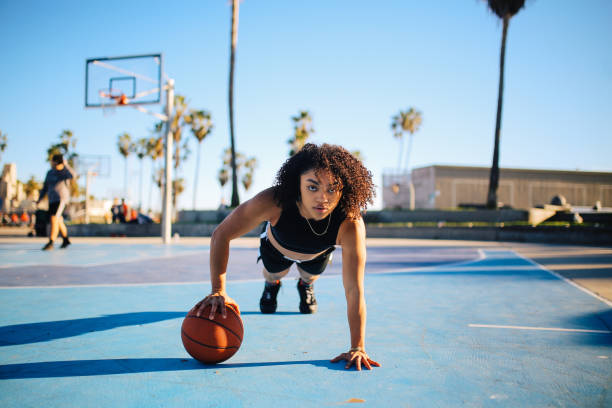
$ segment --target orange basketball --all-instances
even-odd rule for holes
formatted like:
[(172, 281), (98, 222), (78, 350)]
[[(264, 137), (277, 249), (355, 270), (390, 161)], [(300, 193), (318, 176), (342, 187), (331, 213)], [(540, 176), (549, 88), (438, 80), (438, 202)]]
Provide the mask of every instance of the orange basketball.
[(215, 313), (213, 321), (209, 319), (210, 305), (206, 307), (198, 318), (192, 309), (183, 320), (181, 331), (181, 336), (183, 344), (187, 352), (194, 358), (206, 364), (215, 364), (227, 360), (237, 352), (242, 342), (244, 330), (238, 306), (234, 304), (226, 304), (227, 316), (224, 320), (219, 312)]

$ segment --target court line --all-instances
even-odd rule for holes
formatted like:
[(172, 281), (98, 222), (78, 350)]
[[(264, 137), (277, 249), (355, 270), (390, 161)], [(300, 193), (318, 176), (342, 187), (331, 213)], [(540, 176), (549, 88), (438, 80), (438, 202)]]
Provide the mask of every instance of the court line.
[[(164, 286), (176, 286), (183, 285), (206, 284), (210, 284), (210, 279), (206, 280), (186, 282), (178, 282), (174, 281), (166, 282), (138, 283), (111, 283), (89, 284), (50, 285), (5, 286), (0, 286), (0, 290), (21, 289), (56, 289), (65, 288), (110, 287), (129, 287)], [(480, 247), (477, 251), (478, 257), (474, 259), (445, 264), (413, 268), (398, 269), (375, 272), (370, 274), (365, 275), (371, 277), (383, 274), (387, 274), (411, 272), (433, 270), (444, 267), (455, 267), (481, 261), (487, 257), (485, 253)], [(263, 278), (238, 279), (228, 279), (226, 283), (235, 282), (261, 282)], [(336, 275), (323, 275), (318, 279), (335, 278), (343, 275), (340, 274)]]
[[(77, 264), (57, 262), (52, 261), (44, 266), (65, 267), (80, 267), (84, 268), (108, 266), (118, 264), (123, 264), (133, 262), (150, 261), (163, 260), (179, 256), (197, 254), (201, 252), (209, 253), (209, 248), (205, 248), (203, 249), (187, 249), (183, 251), (179, 251), (175, 253), (171, 253), (148, 257), (143, 258), (142, 254), (134, 255), (119, 260), (115, 259), (106, 261), (87, 263), (77, 263)], [(43, 266), (39, 261), (31, 263), (10, 263), (0, 264), (0, 271), (3, 269), (27, 267)], [(78, 255), (89, 250), (78, 248), (71, 248), (70, 253), (76, 253)], [(21, 250), (25, 252), (34, 252), (41, 253), (40, 249), (35, 248), (31, 250), (29, 249)]]
[(561, 280), (562, 280), (578, 289), (591, 296), (603, 302), (608, 306), (612, 307), (612, 302), (601, 296), (581, 286), (569, 279), (553, 271), (548, 269), (534, 261), (520, 254), (513, 250), (511, 250), (516, 256), (528, 262), (536, 267), (541, 270), (545, 271)]
[(468, 327), (477, 328), (489, 328), (512, 329), (527, 330), (550, 331), (570, 332), (587, 333), (612, 334), (612, 331), (602, 330), (580, 329), (555, 328), (553, 327), (541, 327), (521, 326), (499, 325), (475, 324), (468, 324)]
[(484, 250), (479, 248), (477, 251), (479, 257), (472, 259), (463, 261), (459, 261), (450, 263), (440, 264), (420, 267), (399, 269), (390, 269), (378, 271), (370, 274), (369, 276), (374, 276), (384, 274), (390, 274), (423, 271), (433, 270), (441, 268), (453, 268), (461, 266), (479, 262), (487, 258)]

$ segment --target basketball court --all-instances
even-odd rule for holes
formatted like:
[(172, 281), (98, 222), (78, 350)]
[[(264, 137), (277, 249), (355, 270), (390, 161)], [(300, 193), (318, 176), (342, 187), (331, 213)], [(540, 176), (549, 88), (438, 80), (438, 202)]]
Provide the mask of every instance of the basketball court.
[(245, 331), (242, 347), (232, 358), (218, 365), (204, 365), (190, 358), (181, 344), (180, 327), (186, 312), (208, 292), (208, 239), (183, 239), (170, 245), (161, 245), (161, 239), (99, 239), (77, 238), (68, 250), (40, 251), (44, 239), (0, 238), (0, 407), (114, 406), (119, 407), (206, 407), (333, 406), (342, 405), (427, 407), (474, 406), (535, 407), (612, 407), (612, 310), (609, 302), (583, 289), (521, 254), (530, 251), (556, 253), (571, 251), (576, 247), (449, 241), (369, 240), (365, 287), (368, 306), (367, 351), (382, 367), (360, 372), (328, 361), (350, 347), (344, 293), (341, 280), (340, 249), (334, 253), (335, 260), (315, 286), (320, 311), (312, 316), (298, 313), (297, 274), (293, 268), (279, 295), (279, 311), (273, 315), (260, 315), (258, 303), (263, 285), (255, 239), (238, 239), (232, 247), (228, 277), (228, 292), (240, 305)]

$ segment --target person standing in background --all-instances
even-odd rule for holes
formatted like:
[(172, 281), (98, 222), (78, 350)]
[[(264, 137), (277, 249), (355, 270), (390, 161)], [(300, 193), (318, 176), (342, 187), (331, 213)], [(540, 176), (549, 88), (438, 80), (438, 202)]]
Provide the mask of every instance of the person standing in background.
[(60, 248), (65, 248), (71, 244), (68, 236), (68, 232), (63, 220), (63, 211), (70, 198), (70, 189), (69, 180), (75, 177), (75, 173), (65, 160), (62, 154), (55, 154), (51, 160), (51, 170), (48, 171), (42, 188), (40, 192), (37, 204), (46, 196), (48, 196), (50, 225), (49, 241), (41, 250), (52, 250), (55, 240), (60, 233), (64, 241)]

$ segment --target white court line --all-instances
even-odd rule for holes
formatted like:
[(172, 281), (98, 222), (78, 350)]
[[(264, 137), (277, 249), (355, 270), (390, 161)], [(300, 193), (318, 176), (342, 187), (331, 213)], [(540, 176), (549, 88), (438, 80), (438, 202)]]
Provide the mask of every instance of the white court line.
[(601, 330), (579, 329), (556, 328), (544, 327), (517, 326), (501, 325), (470, 324), (468, 323), (468, 327), (479, 328), (489, 328), (512, 329), (527, 330), (550, 331), (570, 332), (587, 333), (612, 334), (612, 331)]
[(368, 276), (375, 276), (381, 274), (392, 274), (396, 273), (417, 272), (427, 271), (439, 269), (444, 268), (454, 268), (479, 262), (486, 258), (486, 253), (481, 249), (477, 249), (478, 257), (473, 259), (468, 260), (442, 264), (420, 267), (411, 268), (397, 269), (396, 268), (378, 271), (371, 274)]
[[(210, 284), (210, 279), (206, 280), (186, 282), (176, 281), (144, 283), (105, 283), (83, 284), (51, 285), (37, 285), (15, 286), (0, 286), (0, 290), (23, 289), (49, 289), (72, 288), (84, 288), (88, 287), (92, 288), (101, 287), (127, 287), (166, 286), (175, 286), (201, 284)], [(383, 273), (387, 274), (407, 272), (426, 271), (444, 267), (455, 267), (478, 262), (486, 258), (486, 253), (481, 249), (477, 249), (478, 257), (474, 259), (445, 264), (413, 268), (385, 270), (365, 275), (370, 277), (378, 275)], [(227, 282), (261, 282), (263, 278), (249, 278), (247, 279), (228, 279)], [(336, 275), (322, 275), (319, 279), (342, 277), (342, 274)], [(295, 276), (288, 276), (289, 280)]]
[(553, 271), (546, 268), (534, 261), (514, 251), (511, 251), (518, 257), (528, 262), (538, 268), (560, 279), (593, 297), (594, 297), (603, 302), (607, 305), (612, 307), (612, 302), (581, 286), (577, 284), (571, 280)]

